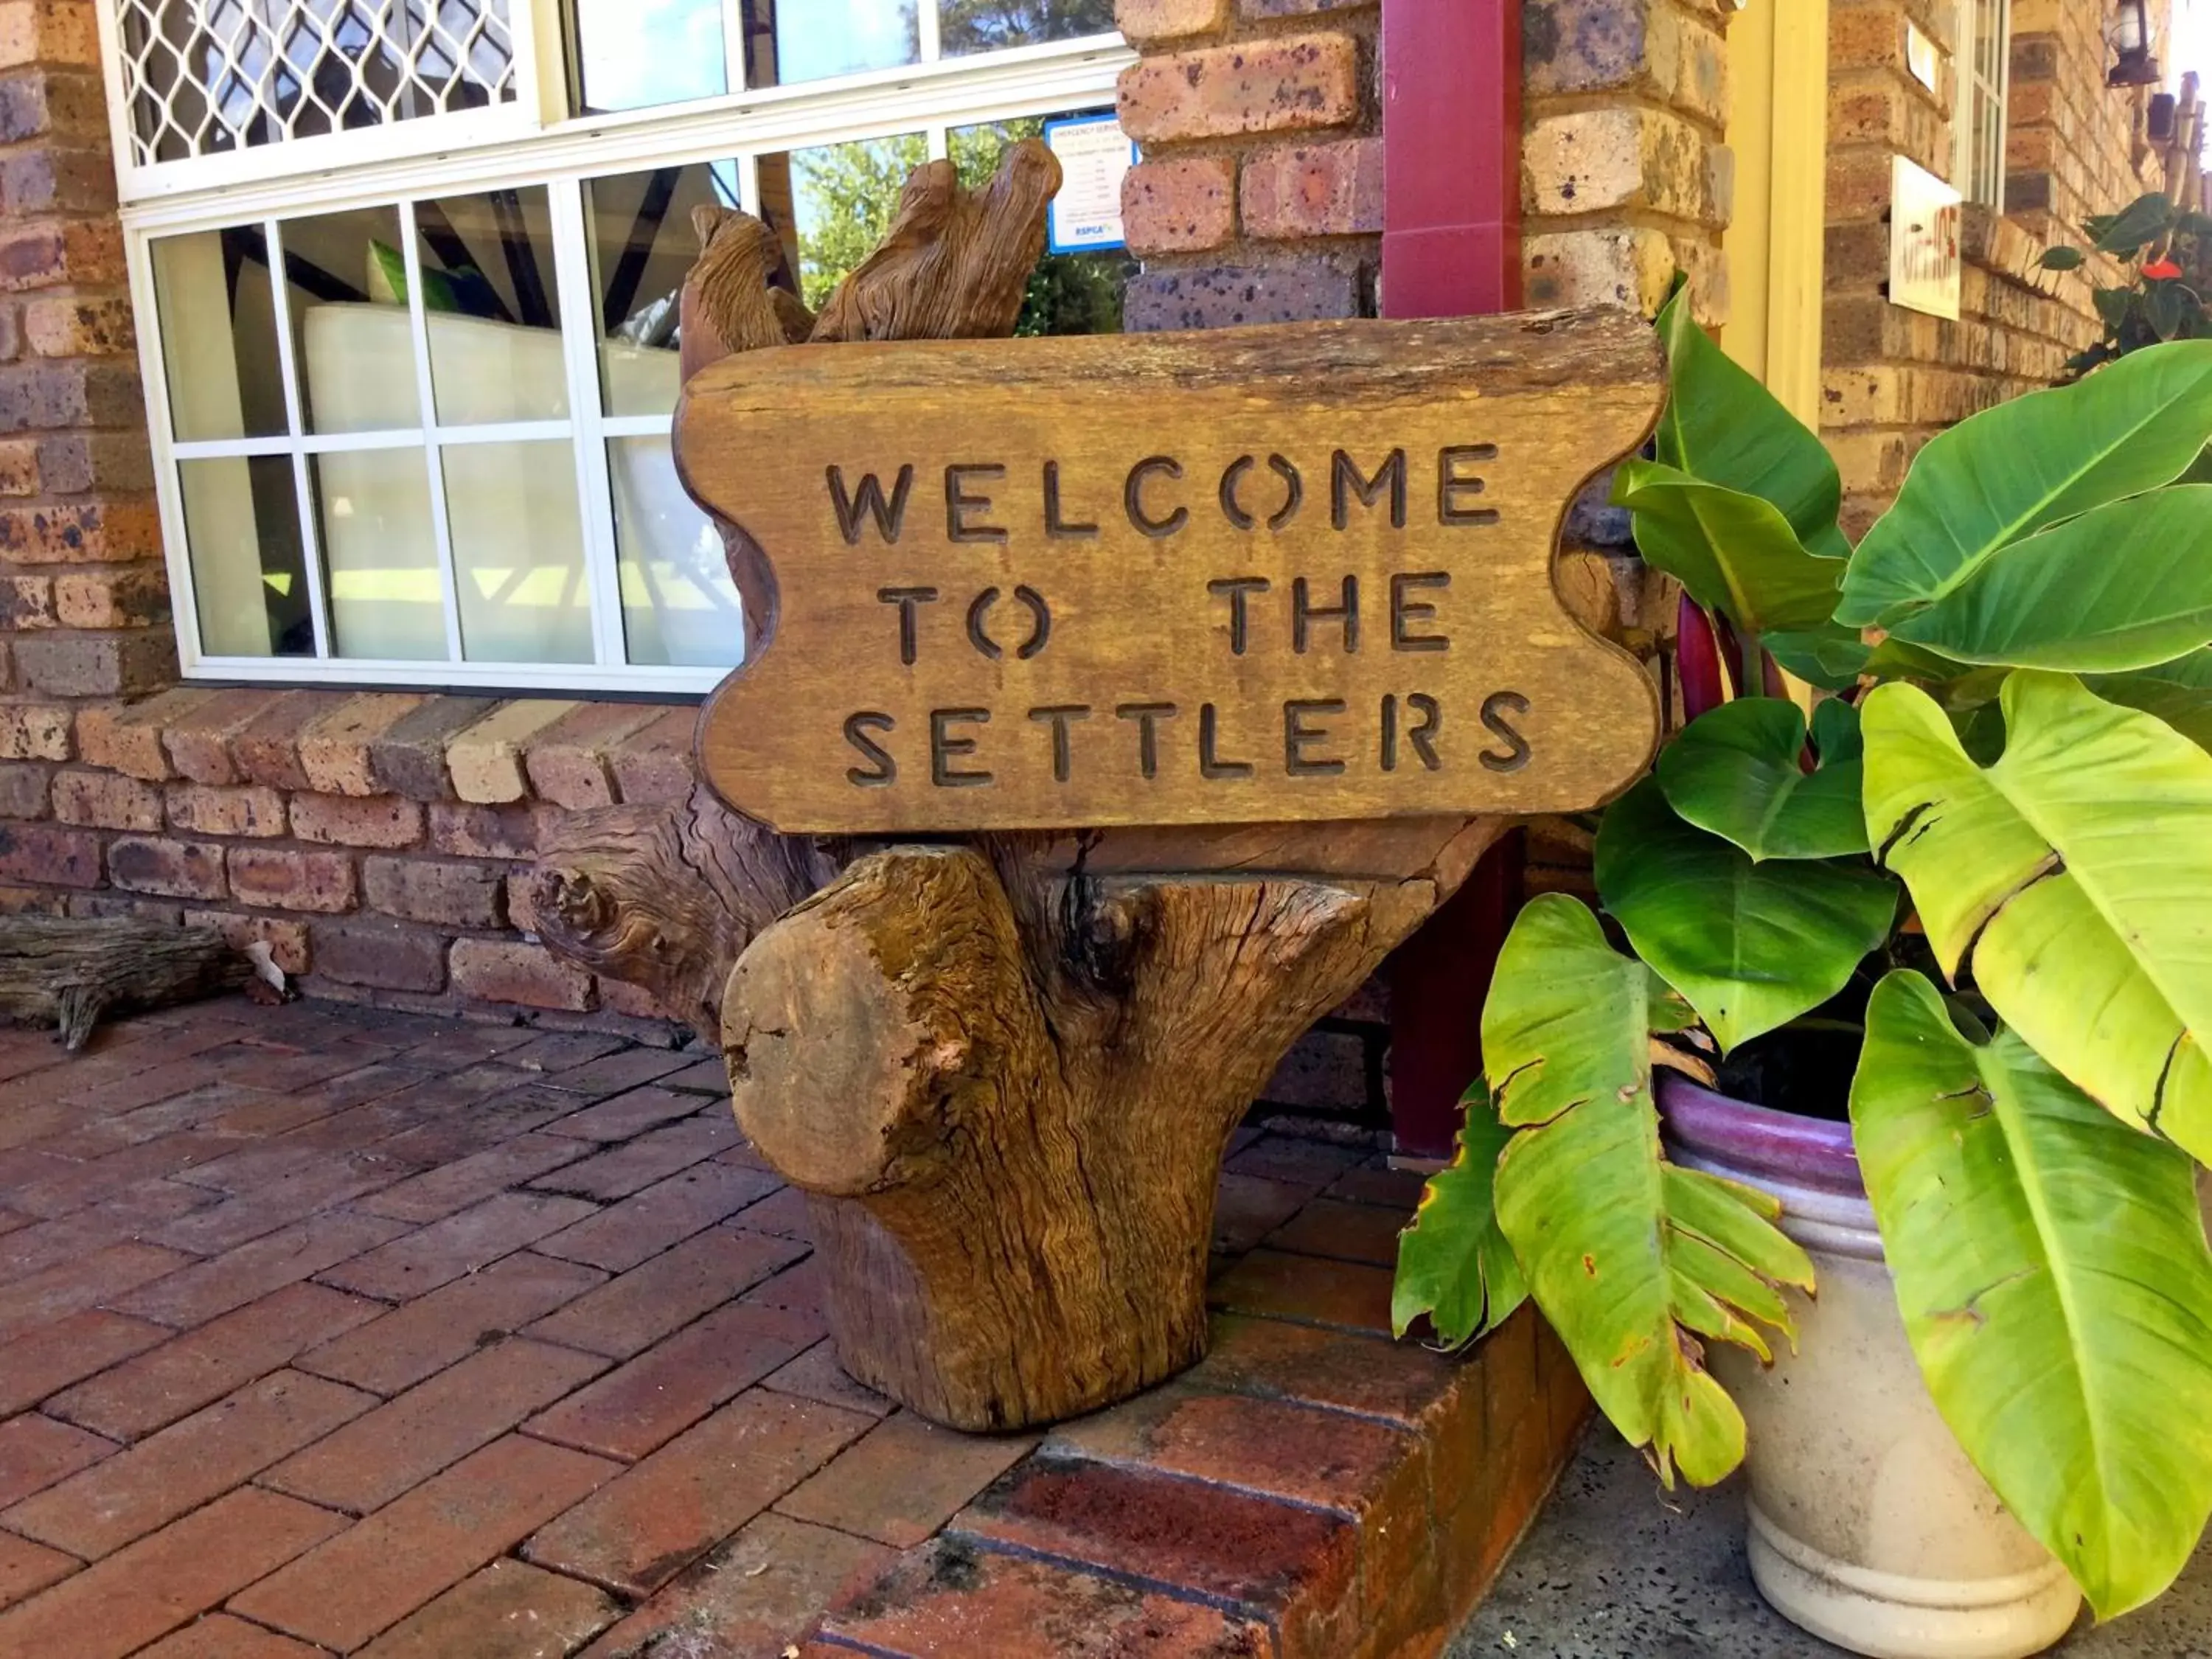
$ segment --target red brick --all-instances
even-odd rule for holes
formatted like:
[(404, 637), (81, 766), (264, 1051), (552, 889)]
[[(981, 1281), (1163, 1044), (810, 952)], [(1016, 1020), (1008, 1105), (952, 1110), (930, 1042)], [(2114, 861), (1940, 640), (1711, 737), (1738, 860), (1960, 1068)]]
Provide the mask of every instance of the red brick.
[(593, 1270), (524, 1253), (504, 1259), (309, 1352), (299, 1361), (300, 1367), (390, 1396), (401, 1391), (604, 1283), (606, 1276)]
[(934, 1534), (975, 1496), (1026, 1455), (1036, 1443), (1036, 1436), (976, 1436), (937, 1427), (907, 1412), (885, 1419), (776, 1504), (779, 1512), (903, 1548), (916, 1547)]
[(39, 494), (42, 487), (38, 465), (39, 441), (30, 439), (15, 439), (0, 441), (0, 495), (25, 496)]
[(0, 1424), (0, 1507), (14, 1504), (97, 1462), (118, 1449), (112, 1442), (44, 1415), (26, 1413)]
[(403, 919), (458, 927), (490, 929), (505, 926), (502, 873), (495, 866), (420, 858), (371, 857), (364, 860), (362, 875), (368, 906)]
[(285, 694), (257, 689), (241, 688), (222, 692), (167, 725), (161, 735), (170, 764), (179, 775), (194, 783), (221, 787), (236, 785), (245, 780), (231, 756), (230, 740), (274, 706)]
[(397, 796), (356, 797), (301, 793), (291, 796), (290, 809), (293, 831), (300, 840), (309, 842), (385, 848), (402, 848), (419, 843), (422, 835), (422, 809), (419, 804)]
[(599, 1589), (507, 1558), (493, 1562), (396, 1626), (361, 1651), (361, 1659), (536, 1659), (570, 1653), (620, 1616), (620, 1607)]
[(670, 710), (618, 746), (609, 759), (618, 797), (625, 804), (673, 804), (688, 799), (696, 781), (693, 747), (699, 711), (686, 708)]
[(564, 817), (555, 809), (535, 805), (495, 806), (441, 803), (433, 803), (428, 809), (430, 845), (436, 852), (465, 857), (516, 859), (535, 856), (542, 834)]
[(54, 617), (61, 627), (89, 629), (145, 628), (169, 621), (171, 611), (166, 574), (159, 567), (128, 567), (120, 569), (66, 573), (54, 578)]
[(7, 1528), (90, 1559), (105, 1555), (199, 1506), (375, 1404), (374, 1396), (331, 1382), (292, 1371), (278, 1371), (7, 1510), (3, 1518)]
[(647, 1594), (733, 1533), (874, 1424), (873, 1419), (819, 1404), (757, 1390), (742, 1396), (642, 1462), (530, 1540), (524, 1554), (532, 1561), (632, 1595)]
[(17, 1413), (64, 1388), (165, 1340), (172, 1334), (160, 1326), (102, 1310), (82, 1311), (15, 1336), (0, 1346), (0, 1415)]
[(229, 1494), (0, 1617), (0, 1653), (28, 1656), (67, 1654), (73, 1659), (119, 1659), (212, 1607), (330, 1535), (344, 1524), (342, 1517), (276, 1494), (248, 1488)]
[[(706, 1104), (697, 1095), (653, 1086), (636, 1086), (641, 1076), (661, 1075), (683, 1066), (684, 1056), (661, 1050), (634, 1049), (547, 1078), (547, 1088), (586, 1100), (601, 1092), (611, 1097), (556, 1119), (550, 1132), (606, 1144), (627, 1140), (650, 1129), (699, 1115)], [(642, 1066), (629, 1064), (637, 1059), (647, 1062)]]
[(1207, 1356), (1184, 1379), (1195, 1388), (1254, 1394), (1389, 1421), (1435, 1436), (1437, 1419), (1466, 1410), (1480, 1418), (1482, 1372), (1463, 1356), (1445, 1357), (1419, 1346), (1276, 1321), (1218, 1314), (1213, 1320)]
[(100, 62), (97, 31), (88, 8), (51, 0), (15, 0), (0, 10), (0, 68), (15, 68), (35, 64), (97, 67)]
[(883, 1417), (896, 1409), (895, 1402), (853, 1380), (837, 1364), (834, 1344), (825, 1339), (763, 1380), (763, 1387)]
[(207, 1615), (154, 1646), (142, 1650), (136, 1659), (322, 1659), (323, 1651), (220, 1612)]
[(403, 1225), (374, 1217), (334, 1212), (312, 1217), (112, 1301), (118, 1310), (181, 1327), (197, 1325), (318, 1273), (407, 1231)]
[(1210, 1607), (1041, 1562), (976, 1553), (957, 1543), (942, 1541), (903, 1557), (879, 1582), (829, 1615), (823, 1630), (878, 1653), (1010, 1655), (1034, 1651), (1038, 1632), (1052, 1632), (1055, 1659), (1259, 1659), (1273, 1652), (1266, 1626)]
[(152, 503), (90, 501), (0, 508), (0, 554), (20, 564), (124, 562), (157, 557), (161, 552), (160, 524)]
[(422, 1295), (594, 1212), (583, 1200), (535, 1194), (502, 1193), (413, 1233), (375, 1249), (322, 1274), (322, 1281), (364, 1294), (396, 1300)]
[(124, 1242), (18, 1281), (0, 1291), (0, 1335), (11, 1344), (27, 1331), (83, 1310), (189, 1265), (192, 1259), (179, 1252)]
[(13, 1606), (76, 1571), (82, 1564), (70, 1555), (5, 1533), (0, 1533), (0, 1607)]
[(1279, 1135), (1266, 1135), (1231, 1156), (1224, 1165), (1227, 1170), (1317, 1191), (1362, 1162), (1366, 1155), (1359, 1150)]
[(790, 1654), (799, 1651), (792, 1644), (828, 1607), (864, 1587), (891, 1564), (893, 1553), (879, 1545), (770, 1513), (758, 1517), (669, 1585), (586, 1652), (583, 1659), (613, 1659), (652, 1653), (681, 1654), (688, 1643), (715, 1654)]
[(1271, 1401), (1203, 1393), (1173, 1386), (1059, 1428), (1047, 1443), (1047, 1453), (1138, 1465), (1355, 1515), (1363, 1512), (1421, 1447), (1415, 1437), (1384, 1424)]
[(355, 1649), (504, 1553), (535, 1528), (564, 1511), (617, 1470), (618, 1465), (517, 1436), (507, 1435), (232, 1599), (231, 1608), (242, 1615), (343, 1651)]
[(1265, 1243), (1272, 1249), (1394, 1268), (1399, 1235), (1411, 1218), (1405, 1210), (1340, 1201), (1324, 1197), (1310, 1201), (1294, 1217), (1268, 1236)]
[(0, 763), (0, 817), (16, 819), (35, 819), (46, 817), (50, 810), (50, 769), (43, 765), (24, 763)]
[(1208, 1287), (1209, 1305), (1229, 1311), (1286, 1319), (1357, 1331), (1388, 1333), (1391, 1330), (1390, 1301), (1392, 1274), (1388, 1268), (1260, 1249), (1243, 1258)]
[(806, 1255), (805, 1245), (718, 1228), (665, 1252), (599, 1287), (529, 1328), (528, 1334), (625, 1359)]
[(58, 626), (53, 579), (46, 575), (0, 574), (0, 626), (13, 633)]
[(108, 847), (108, 872), (116, 885), (130, 890), (181, 898), (218, 899), (228, 895), (223, 872), (223, 849), (219, 843), (143, 836), (123, 836)]
[(605, 1358), (514, 1337), (492, 1344), (343, 1427), (263, 1474), (259, 1483), (323, 1505), (361, 1513), (374, 1510), (493, 1440), (606, 1369)]
[(0, 705), (0, 759), (65, 761), (71, 757), (72, 712), (69, 707), (18, 702)]
[(536, 1245), (539, 1252), (619, 1272), (633, 1267), (781, 1188), (779, 1179), (764, 1172), (704, 1161), (649, 1187)]
[(201, 1326), (53, 1398), (46, 1408), (68, 1420), (121, 1439), (137, 1439), (179, 1419), (291, 1361), (298, 1354), (384, 1312), (377, 1304), (318, 1285), (298, 1282)]
[(565, 1167), (532, 1183), (534, 1188), (571, 1194), (605, 1202), (625, 1197), (706, 1158), (736, 1139), (734, 1123), (715, 1111), (711, 1116), (696, 1116), (659, 1129), (588, 1159)]
[(234, 767), (244, 781), (289, 791), (308, 789), (310, 782), (300, 760), (298, 744), (301, 730), (331, 710), (333, 693), (297, 691), (283, 694), (233, 735), (228, 745)]
[(102, 884), (100, 837), (90, 832), (21, 824), (0, 824), (0, 878), (81, 888), (94, 888)]
[[(952, 1533), (1017, 1552), (1046, 1556), (1119, 1577), (1178, 1586), (1293, 1628), (1310, 1628), (1357, 1599), (1358, 1542), (1355, 1528), (1346, 1518), (1208, 1483), (1092, 1462), (1032, 1459), (956, 1519)], [(1288, 1651), (1327, 1652), (1309, 1644), (1285, 1644)]]
[(428, 803), (453, 800), (453, 785), (445, 758), (448, 741), (499, 706), (494, 699), (440, 696), (428, 698), (369, 741), (370, 768), (378, 789)]
[(1172, 157), (1141, 163), (1125, 174), (1121, 198), (1124, 233), (1132, 252), (1141, 254), (1199, 251), (1220, 246), (1233, 238), (1236, 228), (1236, 163), (1226, 156)]
[(526, 1132), (476, 1154), (437, 1167), (360, 1200), (357, 1208), (402, 1220), (422, 1223), (438, 1220), (484, 1198), (582, 1157), (588, 1149), (571, 1140)]
[(1118, 100), (1121, 122), (1131, 137), (1145, 143), (1341, 125), (1357, 118), (1360, 107), (1357, 46), (1347, 35), (1310, 33), (1243, 42), (1146, 58), (1122, 72)]
[[(143, 389), (133, 364), (108, 361), (29, 362), (0, 371), (0, 431), (52, 430), (88, 424), (119, 425), (133, 418), (143, 418)], [(0, 106), (4, 106), (6, 88), (0, 85)]]
[(366, 921), (350, 925), (314, 925), (310, 934), (318, 971), (321, 975), (343, 982), (388, 989), (434, 993), (445, 988), (447, 939), (445, 936), (398, 924)]
[(1231, 0), (1115, 0), (1114, 13), (1116, 26), (1131, 45), (1147, 46), (1161, 41), (1217, 33), (1228, 24)]
[(301, 730), (298, 739), (300, 762), (311, 789), (330, 796), (372, 797), (382, 793), (371, 762), (374, 744), (402, 720), (416, 710), (427, 701), (421, 694), (364, 694), (349, 698)]
[(1365, 137), (1322, 144), (1269, 149), (1245, 160), (1240, 194), (1243, 225), (1248, 234), (1265, 240), (1293, 240), (1325, 236), (1380, 234), (1383, 228), (1383, 149), (1381, 137)]
[(233, 895), (241, 902), (272, 908), (340, 915), (353, 908), (357, 896), (353, 860), (344, 854), (270, 848), (235, 847), (228, 850), (227, 866)]
[(716, 1310), (539, 1415), (526, 1426), (532, 1435), (629, 1462), (643, 1457), (790, 1359), (814, 1338), (807, 1322), (776, 1310), (731, 1304)]
[(1306, 1188), (1231, 1172), (1224, 1174), (1218, 1182), (1212, 1238), (1213, 1249), (1240, 1255), (1250, 1250), (1262, 1237), (1294, 1216), (1309, 1197)]
[(449, 957), (450, 978), (455, 992), (483, 1000), (574, 1012), (586, 1012), (592, 1005), (592, 976), (559, 959), (541, 945), (465, 939), (454, 941)]
[(283, 836), (286, 826), (284, 800), (279, 793), (264, 786), (223, 787), (185, 783), (167, 787), (167, 810), (170, 827), (189, 833), (243, 837), (268, 837)]
[(546, 801), (568, 809), (591, 809), (615, 804), (617, 793), (608, 758), (621, 744), (663, 717), (666, 709), (652, 705), (599, 702), (582, 704), (538, 732), (531, 742), (525, 764), (533, 793)]

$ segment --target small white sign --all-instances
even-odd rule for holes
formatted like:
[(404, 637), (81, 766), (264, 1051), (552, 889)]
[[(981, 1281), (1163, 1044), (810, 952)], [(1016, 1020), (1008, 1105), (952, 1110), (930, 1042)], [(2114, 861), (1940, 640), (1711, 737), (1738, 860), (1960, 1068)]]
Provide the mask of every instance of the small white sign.
[(1941, 58), (1935, 43), (1908, 19), (1906, 25), (1905, 58), (1909, 73), (1932, 94), (1940, 93)]
[(1893, 157), (1889, 299), (1895, 305), (1956, 321), (1960, 316), (1962, 197), (1960, 191), (1905, 157)]
[(1125, 244), (1121, 209), (1123, 179), (1137, 158), (1136, 146), (1124, 133), (1115, 115), (1048, 120), (1043, 129), (1044, 141), (1060, 163), (1064, 176), (1062, 187), (1049, 207), (1048, 252), (1060, 253), (1121, 248)]

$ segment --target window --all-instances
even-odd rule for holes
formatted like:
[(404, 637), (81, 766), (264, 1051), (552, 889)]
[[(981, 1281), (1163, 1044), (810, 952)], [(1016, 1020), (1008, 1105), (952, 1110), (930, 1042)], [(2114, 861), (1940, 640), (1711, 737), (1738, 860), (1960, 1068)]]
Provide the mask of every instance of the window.
[[(185, 672), (198, 678), (562, 689), (704, 690), (739, 659), (744, 629), (719, 538), (677, 482), (667, 434), (678, 391), (675, 295), (696, 251), (692, 211), (710, 204), (757, 211), (781, 234), (788, 282), (816, 307), (881, 234), (908, 171), (933, 155), (985, 177), (1006, 147), (1060, 114), (1107, 111), (1128, 53), (1111, 31), (1111, 0), (106, 0), (121, 60), (110, 65), (121, 184)], [(1031, 283), (1023, 332), (1114, 330), (1130, 264), (1116, 253), (1053, 256)], [(532, 40), (565, 43), (550, 113)]]
[(2011, 27), (2010, 0), (1960, 0), (1960, 25), (1954, 60), (1958, 71), (1958, 88), (1954, 121), (1956, 148), (1953, 181), (1967, 200), (2001, 211), (2003, 206), (2008, 124), (2008, 69)]

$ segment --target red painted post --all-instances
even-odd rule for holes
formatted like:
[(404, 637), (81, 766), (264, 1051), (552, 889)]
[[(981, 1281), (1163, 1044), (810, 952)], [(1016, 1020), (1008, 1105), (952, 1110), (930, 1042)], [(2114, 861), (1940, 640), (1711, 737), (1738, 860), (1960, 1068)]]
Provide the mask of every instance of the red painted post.
[[(1380, 308), (1387, 318), (1473, 315), (1510, 309), (1520, 304), (1521, 0), (1383, 0), (1381, 40), (1386, 177)], [(1459, 892), (1391, 959), (1391, 1107), (1397, 1152), (1406, 1158), (1448, 1158), (1461, 1121), (1458, 1100), (1480, 1071), (1479, 1017), (1498, 951), (1521, 899), (1522, 837), (1515, 834), (1492, 851)]]

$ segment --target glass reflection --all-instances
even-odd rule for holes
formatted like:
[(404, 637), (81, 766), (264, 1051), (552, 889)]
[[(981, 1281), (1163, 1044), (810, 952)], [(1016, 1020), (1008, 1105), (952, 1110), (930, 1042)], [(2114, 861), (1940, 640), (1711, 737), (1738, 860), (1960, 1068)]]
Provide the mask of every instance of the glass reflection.
[(407, 661), (442, 661), (448, 658), (443, 592), (432, 520), (425, 455), (419, 447), (325, 453), (310, 459), (328, 592), (333, 653), (339, 657)]
[(927, 159), (927, 140), (919, 133), (805, 149), (759, 158), (758, 167), (763, 218), (781, 235), (808, 308), (818, 313), (840, 281), (871, 253), (887, 231), (908, 174)]
[(325, 434), (416, 428), (421, 421), (414, 337), (404, 298), (404, 239), (398, 210), (388, 205), (287, 221), (280, 228), (307, 431)]
[[(548, 191), (542, 185), (423, 201), (415, 206), (437, 417), (444, 426), (563, 418), (568, 414), (565, 359), (560, 334)], [(405, 299), (404, 267), (396, 273), (397, 293)]]
[(201, 651), (210, 656), (269, 657), (314, 655), (313, 626), (292, 462), (284, 456), (183, 461), (179, 469)]
[(574, 0), (574, 49), (583, 110), (601, 113), (715, 96), (729, 90), (721, 0)]
[(678, 483), (667, 437), (617, 439), (609, 443), (609, 470), (612, 488), (628, 661), (634, 665), (731, 667), (744, 659), (742, 602), (729, 577), (721, 538)]
[(593, 660), (591, 618), (573, 450), (567, 441), (466, 443), (444, 447), (442, 459), (465, 660), (580, 664)]
[(680, 382), (678, 358), (678, 295), (700, 246), (691, 220), (695, 209), (706, 206), (735, 207), (738, 198), (735, 163), (712, 161), (588, 180), (586, 201), (601, 343), (599, 357), (605, 411), (612, 416), (672, 413)]
[(281, 435), (288, 430), (283, 378), (277, 353), (266, 234), (258, 224), (161, 239), (151, 243), (153, 271), (174, 435), (180, 441)]
[[(1116, 249), (1044, 255), (1030, 277), (1015, 332), (1020, 337), (1120, 333), (1125, 290), (1139, 267), (1124, 251)], [(964, 185), (979, 187), (994, 175), (1005, 149), (1025, 138), (1041, 137), (1046, 122), (1063, 118), (1054, 115), (1008, 119), (949, 129), (948, 150)], [(1111, 111), (1073, 112), (1096, 115)]]
[(941, 50), (945, 56), (957, 56), (1111, 32), (1115, 29), (1112, 0), (939, 0)]
[(754, 88), (784, 85), (915, 63), (921, 55), (916, 0), (743, 0), (749, 82)]

